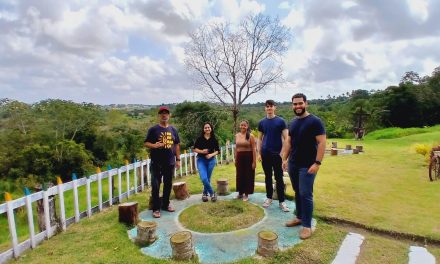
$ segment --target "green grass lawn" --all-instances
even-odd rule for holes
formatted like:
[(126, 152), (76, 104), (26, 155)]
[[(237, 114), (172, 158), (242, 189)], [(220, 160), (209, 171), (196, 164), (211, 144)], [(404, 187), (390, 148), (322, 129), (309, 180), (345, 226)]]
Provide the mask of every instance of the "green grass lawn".
[[(340, 148), (346, 144), (363, 145), (365, 153), (357, 155), (326, 156), (316, 179), (315, 188), (315, 216), (320, 217), (332, 217), (349, 220), (374, 228), (419, 235), (440, 240), (440, 181), (430, 183), (425, 158), (416, 153), (413, 146), (417, 143), (431, 145), (440, 144), (440, 130), (392, 139), (355, 141), (349, 140), (328, 140), (328, 146), (331, 141), (338, 141)], [(17, 262), (52, 263), (63, 261), (69, 263), (85, 262), (102, 263), (135, 263), (139, 262), (156, 263), (173, 263), (165, 260), (156, 260), (142, 254), (137, 246), (128, 240), (126, 232), (127, 228), (117, 222), (117, 208), (113, 207), (69, 227), (67, 231), (48, 240), (34, 250), (27, 251)], [(253, 258), (245, 259), (238, 263), (330, 263), (346, 233), (352, 229), (346, 227), (327, 224), (320, 221), (316, 232), (312, 238), (291, 249), (279, 253), (275, 257), (263, 260), (257, 260)], [(400, 241), (380, 236), (361, 229), (366, 237), (358, 263), (400, 263), (408, 261), (408, 248), (413, 242), (404, 240)], [(215, 186), (215, 180), (221, 178), (229, 178), (229, 190), (235, 192), (235, 165), (215, 167), (212, 182)], [(176, 181), (186, 180), (191, 193), (202, 193), (202, 186), (197, 174)], [(146, 207), (149, 191), (130, 198), (139, 202), (143, 211)], [(428, 249), (440, 261), (440, 248), (427, 244)], [(288, 185), (287, 192), (289, 198), (293, 196), (292, 188)], [(264, 192), (264, 187), (256, 187), (256, 191)], [(262, 173), (261, 164), (257, 168), (257, 174)], [(3, 223), (0, 219), (0, 229), (5, 231)]]

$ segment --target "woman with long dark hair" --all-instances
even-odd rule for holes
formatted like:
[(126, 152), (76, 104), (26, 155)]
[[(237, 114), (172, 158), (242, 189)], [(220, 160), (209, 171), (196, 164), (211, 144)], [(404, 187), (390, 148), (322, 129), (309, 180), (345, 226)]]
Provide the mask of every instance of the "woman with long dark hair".
[(249, 123), (246, 119), (240, 122), (240, 132), (235, 135), (235, 142), (236, 146), (235, 150), (236, 182), (236, 186), (238, 194), (236, 198), (239, 199), (243, 198), (243, 201), (248, 201), (250, 194), (253, 194), (254, 190), (255, 178), (256, 156), (256, 142), (254, 137), (250, 134), (250, 130)]
[(217, 200), (217, 196), (212, 187), (210, 182), (212, 173), (216, 162), (215, 156), (219, 153), (219, 145), (214, 133), (214, 129), (212, 125), (206, 122), (203, 127), (202, 133), (196, 140), (194, 146), (194, 150), (197, 154), (197, 165), (200, 177), (201, 180), (204, 186), (202, 198), (203, 202), (208, 202), (208, 194), (211, 198), (211, 201), (214, 202)]

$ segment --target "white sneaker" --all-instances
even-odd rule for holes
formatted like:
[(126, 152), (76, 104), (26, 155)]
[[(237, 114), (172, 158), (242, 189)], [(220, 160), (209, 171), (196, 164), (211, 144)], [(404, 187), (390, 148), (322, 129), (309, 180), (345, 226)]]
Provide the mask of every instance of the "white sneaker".
[(272, 201), (273, 200), (269, 198), (265, 198), (267, 199), (265, 200), (262, 206), (265, 208), (269, 207), (271, 205)]
[(281, 202), (283, 203), (279, 203), (279, 206), (283, 212), (289, 212), (290, 211), (285, 202)]

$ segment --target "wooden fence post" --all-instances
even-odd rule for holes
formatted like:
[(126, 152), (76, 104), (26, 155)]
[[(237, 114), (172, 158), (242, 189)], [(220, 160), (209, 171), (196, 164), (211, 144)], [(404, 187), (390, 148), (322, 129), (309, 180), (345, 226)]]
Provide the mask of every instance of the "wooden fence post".
[(141, 163), (140, 169), (141, 173), (140, 171), (141, 177), (141, 191), (144, 191), (145, 186), (144, 181), (144, 166), (143, 162), (144, 163), (142, 159), (141, 161), (140, 165)]
[[(180, 175), (178, 176), (182, 177), (183, 173), (183, 168), (181, 167), (183, 167), (181, 163), (180, 170)], [(179, 158), (182, 159), (182, 153)]]
[(79, 222), (80, 218), (79, 208), (78, 199), (78, 194), (77, 181), (77, 177), (75, 173), (73, 173), (72, 177), (73, 185), (74, 203), (75, 223)]
[(118, 175), (118, 198), (119, 196), (118, 200), (118, 203), (121, 203), (122, 199), (122, 177), (120, 168), (117, 169)]
[(60, 222), (61, 228), (64, 232), (66, 229), (66, 219), (65, 214), (64, 195), (64, 188), (63, 183), (60, 177), (58, 175), (57, 180), (57, 185), (59, 198), (60, 212)]
[(126, 170), (126, 176), (127, 194), (127, 198), (129, 198), (130, 194), (130, 182), (129, 167), (129, 161), (127, 160), (125, 160)]
[(30, 238), (30, 244), (31, 248), (35, 248), (36, 246), (35, 236), (34, 225), (33, 214), (32, 203), (30, 195), (31, 194), (29, 189), (27, 188), (25, 188), (24, 193), (25, 191), (26, 199), (26, 203), (27, 215), (28, 223)]
[(18, 244), (17, 234), (16, 230), (14, 213), (12, 199), (11, 195), (7, 192), (5, 192), (5, 198), (7, 210), (8, 224), (11, 237), (11, 240), (13, 248), (14, 257), (19, 257)]
[(137, 161), (138, 160), (134, 159), (133, 167), (134, 175), (134, 192), (137, 193), (138, 186), (137, 183), (137, 170), (136, 165)]
[(98, 167), (96, 171), (97, 175), (98, 185), (98, 205), (99, 211), (102, 211), (102, 179), (101, 169)]
[(150, 186), (151, 186), (151, 179), (150, 164), (151, 160), (149, 159), (147, 159), (147, 185)]
[(190, 169), (190, 174), (193, 174), (193, 153), (191, 149), (189, 151)]
[(188, 174), (188, 157), (186, 149), (184, 152), (185, 164), (185, 176), (189, 175)]
[(108, 178), (108, 185), (109, 201), (109, 206), (112, 206), (113, 204), (113, 178), (111, 173), (112, 169), (110, 165), (107, 166)]
[(87, 216), (90, 218), (92, 216), (91, 203), (91, 182), (90, 177), (86, 177), (86, 188), (87, 210)]

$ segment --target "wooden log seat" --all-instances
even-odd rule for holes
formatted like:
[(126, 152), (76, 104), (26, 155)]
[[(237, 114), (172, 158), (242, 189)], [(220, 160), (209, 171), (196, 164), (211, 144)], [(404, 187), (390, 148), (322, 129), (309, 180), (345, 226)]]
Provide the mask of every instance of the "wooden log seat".
[(141, 245), (148, 245), (154, 242), (157, 238), (156, 231), (157, 227), (157, 223), (153, 221), (140, 221), (137, 225), (137, 232), (136, 243), (137, 243)]
[(175, 196), (175, 198), (179, 200), (184, 200), (190, 197), (186, 182), (177, 182), (173, 184), (173, 188), (172, 186)]
[(138, 203), (136, 202), (126, 202), (128, 203), (123, 203), (118, 206), (119, 217), (119, 221), (128, 225), (134, 225), (137, 223), (138, 219)]
[(258, 244), (257, 253), (262, 256), (265, 257), (273, 256), (276, 252), (278, 249), (278, 235), (275, 233), (271, 231), (262, 231), (258, 233)]
[(176, 233), (172, 235), (170, 239), (170, 243), (172, 248), (172, 258), (176, 260), (189, 260), (196, 256), (196, 254), (194, 248), (192, 236), (191, 232), (187, 231), (182, 231)]
[(228, 179), (222, 178), (217, 180), (217, 194), (220, 195), (227, 195), (228, 193)]

